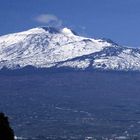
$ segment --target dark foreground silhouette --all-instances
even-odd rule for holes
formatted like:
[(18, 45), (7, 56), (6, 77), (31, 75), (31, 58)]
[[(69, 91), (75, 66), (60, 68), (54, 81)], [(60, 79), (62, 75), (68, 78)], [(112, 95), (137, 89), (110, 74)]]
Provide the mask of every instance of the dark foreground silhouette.
[(0, 113), (0, 140), (14, 140), (14, 133), (9, 124), (8, 118), (7, 115), (6, 117), (4, 113)]

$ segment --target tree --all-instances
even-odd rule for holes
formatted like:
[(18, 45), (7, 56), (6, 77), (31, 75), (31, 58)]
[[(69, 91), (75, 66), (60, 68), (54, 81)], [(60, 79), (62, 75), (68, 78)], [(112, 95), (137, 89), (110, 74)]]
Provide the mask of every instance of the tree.
[(0, 113), (0, 140), (14, 140), (14, 132), (10, 126), (8, 119), (7, 115), (6, 117), (4, 113)]

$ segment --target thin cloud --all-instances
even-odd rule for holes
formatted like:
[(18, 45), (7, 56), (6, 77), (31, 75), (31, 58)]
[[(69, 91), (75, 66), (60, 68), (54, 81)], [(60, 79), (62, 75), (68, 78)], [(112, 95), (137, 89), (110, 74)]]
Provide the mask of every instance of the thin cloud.
[(34, 19), (37, 21), (37, 22), (50, 25), (53, 26), (62, 26), (62, 21), (56, 16), (52, 14), (42, 14), (38, 16)]

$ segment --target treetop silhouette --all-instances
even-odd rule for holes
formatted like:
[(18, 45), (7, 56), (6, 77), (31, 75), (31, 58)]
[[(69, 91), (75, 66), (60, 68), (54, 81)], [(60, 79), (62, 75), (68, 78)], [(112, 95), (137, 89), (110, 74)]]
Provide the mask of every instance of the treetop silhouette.
[(14, 132), (10, 126), (8, 119), (7, 115), (6, 117), (4, 113), (0, 113), (0, 140), (14, 140)]

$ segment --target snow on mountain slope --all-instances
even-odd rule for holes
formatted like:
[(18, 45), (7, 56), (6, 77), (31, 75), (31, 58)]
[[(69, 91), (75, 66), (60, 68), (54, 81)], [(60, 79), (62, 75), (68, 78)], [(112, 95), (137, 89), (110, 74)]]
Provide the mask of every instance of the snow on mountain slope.
[(101, 39), (97, 39), (87, 38), (76, 35), (77, 34), (68, 28), (58, 29), (50, 27), (38, 27), (30, 30), (18, 33), (11, 34), (0, 37), (0, 70), (4, 67), (11, 69), (21, 68), (26, 66), (31, 65), (38, 68), (61, 67), (67, 67), (81, 69), (86, 69), (90, 68), (96, 69), (101, 68), (99, 69), (122, 70), (140, 70), (140, 50), (136, 49), (121, 47), (109, 40)]
[(136, 71), (134, 70), (139, 71), (140, 69), (140, 51), (139, 49), (125, 48), (117, 46), (115, 47), (107, 47), (102, 50), (99, 52), (94, 53), (80, 57), (78, 57), (74, 59), (62, 62), (57, 64), (57, 67), (64, 67), (64, 66), (76, 68), (85, 69), (94, 69), (111, 70), (118, 70), (127, 71), (129, 70)]

